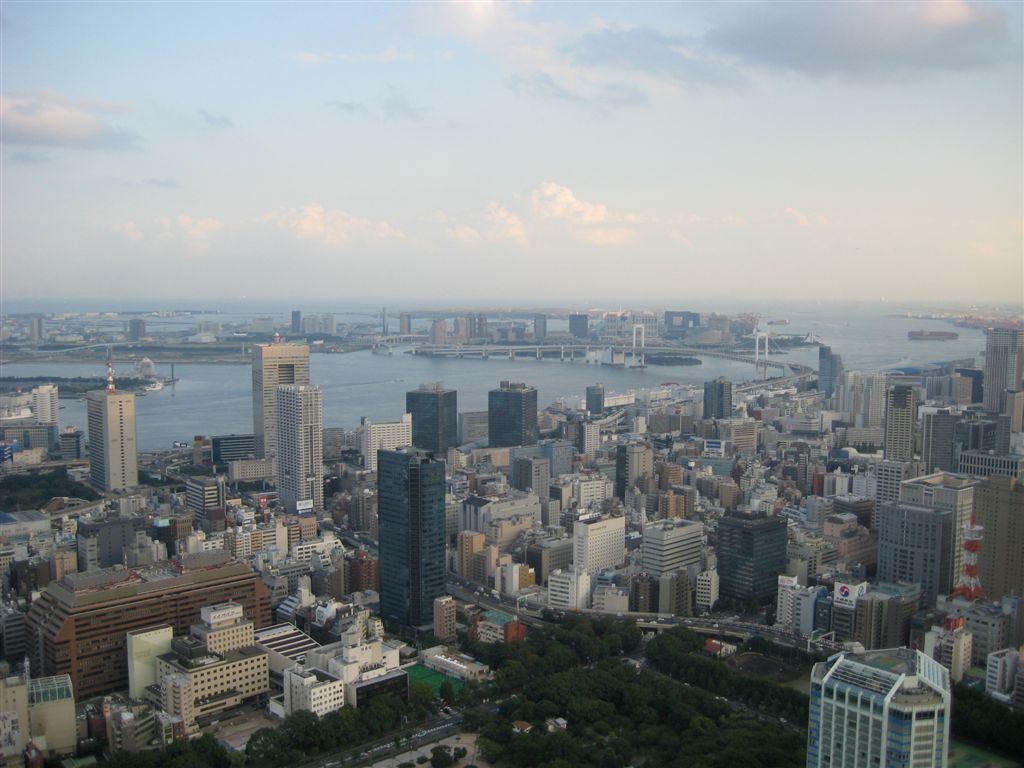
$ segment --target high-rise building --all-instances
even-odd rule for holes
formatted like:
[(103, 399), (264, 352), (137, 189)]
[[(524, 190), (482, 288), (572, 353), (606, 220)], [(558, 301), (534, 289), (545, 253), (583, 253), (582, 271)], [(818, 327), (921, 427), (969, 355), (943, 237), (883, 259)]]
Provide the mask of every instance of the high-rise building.
[(430, 340), (432, 344), (439, 345), (444, 345), (448, 343), (448, 330), (447, 321), (443, 318), (437, 318), (432, 321), (430, 335)]
[(400, 313), (399, 331), (400, 335), (410, 335), (412, 332), (412, 317), (410, 313), (404, 313)]
[(807, 768), (873, 768), (888, 766), (944, 768), (948, 762), (951, 714), (951, 694), (949, 672), (937, 661), (916, 650), (897, 648), (854, 654), (840, 653), (814, 665), (811, 676), (807, 752)]
[(889, 386), (886, 392), (886, 401), (884, 435), (884, 459), (896, 461), (911, 461), (914, 453), (914, 428), (916, 421), (917, 401), (913, 386), (900, 384)]
[(533, 321), (534, 338), (537, 343), (542, 343), (546, 339), (547, 331), (547, 316), (544, 314), (535, 314)]
[(419, 452), (381, 450), (378, 455), (380, 586), (380, 609), (382, 617), (409, 626), (421, 626), (432, 622), (434, 599), (445, 594), (445, 462), (432, 460)]
[(59, 393), (58, 386), (54, 384), (45, 384), (34, 387), (31, 391), (32, 405), (32, 413), (36, 421), (41, 424), (56, 425), (58, 421), (59, 401)]
[(95, 488), (108, 492), (124, 490), (138, 485), (135, 398), (134, 393), (117, 391), (110, 384), (108, 389), (90, 392), (87, 397), (88, 439), (88, 452), (90, 464), (90, 481)]
[(290, 329), (292, 333), (297, 334), (302, 332), (302, 314), (301, 310), (293, 310), (291, 313)]
[(625, 557), (625, 517), (601, 517), (598, 513), (579, 518), (573, 525), (574, 557), (574, 566), (592, 575), (621, 565)]
[(978, 557), (978, 569), (982, 588), (989, 599), (998, 600), (1009, 594), (1024, 595), (1024, 488), (1024, 482), (1013, 478), (993, 476), (982, 482), (975, 490), (975, 517), (977, 524), (983, 527), (984, 535)]
[(673, 520), (647, 524), (644, 528), (642, 550), (642, 570), (656, 577), (695, 565), (700, 565), (702, 549), (703, 523), (686, 520)]
[(716, 553), (721, 595), (745, 601), (754, 600), (763, 602), (776, 597), (778, 575), (785, 572), (787, 564), (787, 519), (780, 516), (770, 516), (763, 513), (732, 513), (721, 518), (718, 523)]
[(733, 405), (733, 384), (722, 376), (711, 381), (705, 382), (703, 400), (704, 406), (703, 419), (721, 419), (731, 417)]
[(446, 389), (440, 384), (423, 384), (416, 390), (406, 392), (406, 412), (412, 415), (412, 444), (415, 448), (433, 453), (442, 454), (450, 448), (459, 445), (458, 431), (457, 391), (452, 389)]
[(572, 336), (579, 339), (585, 339), (589, 337), (589, 316), (585, 313), (574, 313), (569, 315), (569, 331)]
[(454, 642), (456, 638), (456, 607), (454, 599), (449, 595), (442, 595), (433, 600), (433, 634), (440, 641), (444, 643)]
[(152, 560), (151, 542), (147, 534), (147, 520), (141, 516), (131, 517), (110, 517), (99, 519), (80, 519), (76, 537), (77, 563), (79, 571), (94, 571), (118, 565), (133, 567), (150, 564)]
[(45, 318), (41, 316), (31, 318), (29, 327), (30, 341), (37, 343), (46, 340), (45, 322)]
[(255, 458), (255, 436), (251, 434), (234, 434), (230, 435), (219, 435), (211, 437), (211, 460), (214, 465), (228, 463), (228, 462)]
[(408, 413), (404, 413), (398, 422), (374, 422), (364, 418), (361, 425), (362, 430), (360, 450), (365, 468), (372, 472), (377, 470), (377, 451), (382, 450), (391, 450), (412, 446), (413, 416)]
[(275, 343), (255, 345), (252, 372), (255, 449), (257, 458), (272, 458), (277, 447), (276, 389), (281, 384), (310, 385), (309, 349), (308, 345)]
[(616, 453), (615, 495), (620, 499), (624, 500), (628, 491), (634, 487), (642, 478), (653, 476), (654, 458), (652, 448), (644, 443), (631, 442), (617, 446)]
[(128, 321), (128, 340), (137, 342), (143, 339), (146, 334), (146, 324), (144, 319), (140, 318), (133, 318)]
[(942, 409), (935, 413), (930, 413), (922, 415), (922, 462), (927, 472), (952, 472), (956, 470), (955, 440), (956, 426), (959, 419), (958, 415), (952, 413), (947, 409)]
[(488, 438), (488, 411), (465, 411), (458, 414), (458, 426), (459, 444), (464, 444)]
[(547, 496), (550, 483), (550, 463), (548, 459), (531, 457), (517, 457), (512, 462), (510, 484), (513, 488), (523, 491), (532, 491), (540, 496)]
[(834, 396), (843, 378), (843, 369), (841, 356), (833, 353), (831, 347), (823, 345), (819, 347), (819, 364), (818, 389), (827, 400)]
[(586, 389), (586, 410), (595, 416), (599, 415), (604, 412), (605, 402), (605, 389), (603, 384), (590, 385)]
[(955, 585), (952, 579), (953, 571), (954, 514), (952, 510), (900, 503), (887, 503), (879, 505), (877, 517), (879, 535), (878, 580), (891, 583), (904, 582), (920, 584), (924, 605), (933, 606), (937, 595), (947, 595)]
[(228, 600), (242, 604), (245, 615), (259, 628), (269, 625), (271, 618), (271, 594), (252, 567), (233, 560), (221, 551), (186, 556), (139, 570), (119, 568), (86, 573), (66, 573), (61, 580), (51, 582), (31, 606), (25, 621), (33, 674), (70, 674), (77, 694), (83, 699), (127, 688), (129, 682), (126, 648), (126, 632), (160, 624), (171, 624), (175, 634), (185, 634), (200, 618), (202, 607)]
[(984, 370), (983, 401), (985, 410), (992, 412), (1002, 412), (1004, 394), (1006, 390), (1016, 391), (1022, 388), (1022, 376), (1024, 376), (1024, 330), (1013, 328), (997, 328), (986, 329), (986, 346)]
[(302, 502), (311, 502), (314, 511), (323, 511), (323, 450), (322, 401), (319, 386), (288, 384), (279, 386), (276, 393), (277, 437), (277, 488), (281, 503), (290, 509), (300, 507)]
[(537, 415), (537, 391), (534, 387), (521, 383), (502, 381), (497, 389), (490, 390), (488, 394), (488, 435), (490, 448), (530, 445), (537, 443), (539, 435)]

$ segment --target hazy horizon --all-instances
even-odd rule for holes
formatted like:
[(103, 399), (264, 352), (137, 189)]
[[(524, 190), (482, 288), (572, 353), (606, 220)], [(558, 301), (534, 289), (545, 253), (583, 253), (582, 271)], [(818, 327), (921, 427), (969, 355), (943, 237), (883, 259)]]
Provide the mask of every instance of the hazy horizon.
[(703, 3), (164, 4), (5, 2), (0, 23), (0, 142), (2, 146), (0, 296), (5, 312), (32, 305), (209, 306), (603, 306), (680, 308), (821, 301), (904, 306), (1020, 305), (1024, 299), (1024, 66), (1021, 3), (955, 1), (938, 3)]

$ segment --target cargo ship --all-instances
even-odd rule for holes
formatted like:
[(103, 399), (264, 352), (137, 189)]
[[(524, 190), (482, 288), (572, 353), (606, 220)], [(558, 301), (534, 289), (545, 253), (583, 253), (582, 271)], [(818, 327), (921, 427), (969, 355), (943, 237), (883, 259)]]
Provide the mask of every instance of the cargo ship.
[(935, 331), (918, 330), (908, 332), (908, 339), (913, 340), (955, 340), (959, 338), (959, 333), (950, 331)]

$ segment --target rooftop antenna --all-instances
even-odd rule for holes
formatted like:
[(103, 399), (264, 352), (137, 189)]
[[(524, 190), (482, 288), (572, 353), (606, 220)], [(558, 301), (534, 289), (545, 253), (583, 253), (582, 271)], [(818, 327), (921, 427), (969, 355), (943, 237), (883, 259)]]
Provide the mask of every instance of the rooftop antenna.
[(106, 363), (107, 367), (107, 378), (106, 391), (111, 392), (115, 391), (114, 376), (113, 363), (110, 356), (108, 347), (108, 358)]
[(978, 573), (978, 554), (984, 534), (984, 528), (976, 523), (976, 519), (973, 513), (970, 522), (964, 525), (962, 537), (963, 561), (962, 570), (955, 588), (950, 597), (963, 597), (970, 601), (974, 601), (983, 597), (984, 593)]

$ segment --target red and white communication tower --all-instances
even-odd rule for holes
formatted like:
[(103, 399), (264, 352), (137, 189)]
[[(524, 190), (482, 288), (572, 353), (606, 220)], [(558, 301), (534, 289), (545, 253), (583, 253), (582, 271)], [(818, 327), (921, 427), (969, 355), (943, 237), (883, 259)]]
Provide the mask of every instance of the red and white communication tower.
[(982, 598), (984, 594), (978, 572), (978, 554), (984, 534), (984, 528), (976, 523), (974, 515), (972, 514), (971, 521), (964, 525), (962, 537), (963, 565), (956, 587), (950, 597), (963, 597), (968, 600), (972, 601)]

